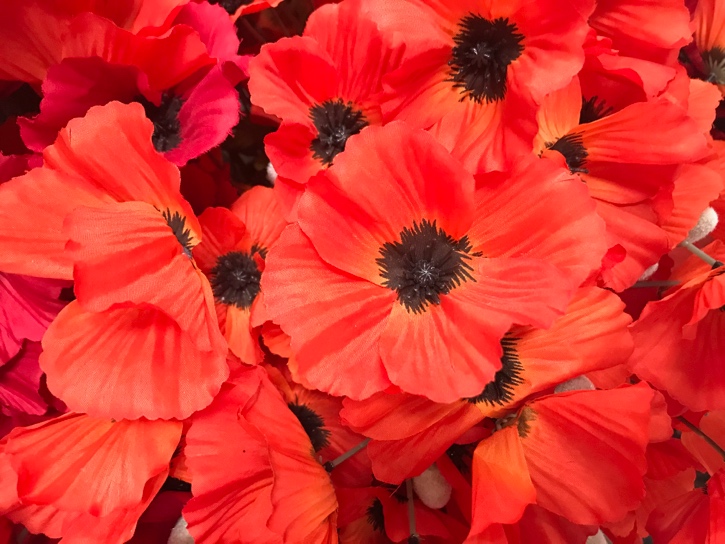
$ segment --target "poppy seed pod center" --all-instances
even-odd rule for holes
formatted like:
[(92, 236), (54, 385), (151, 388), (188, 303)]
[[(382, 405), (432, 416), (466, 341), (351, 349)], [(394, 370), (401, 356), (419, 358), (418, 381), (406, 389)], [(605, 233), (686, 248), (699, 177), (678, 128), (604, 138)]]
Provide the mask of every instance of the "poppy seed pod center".
[(459, 21), (459, 31), (453, 38), (455, 43), (448, 63), (450, 67), (449, 81), (453, 81), (453, 87), (462, 89), (463, 95), (478, 103), (499, 101), (505, 98), (507, 87), (506, 81), (508, 66), (522, 54), (524, 35), (518, 32), (518, 27), (507, 18), (498, 18), (491, 20), (470, 13)]
[(588, 152), (584, 146), (581, 134), (567, 134), (554, 143), (546, 146), (550, 149), (558, 152), (565, 157), (567, 166), (571, 173), (581, 173), (588, 174), (589, 170), (585, 168)]
[(392, 243), (386, 242), (380, 249), (380, 256), (376, 261), (380, 268), (381, 275), (384, 279), (384, 286), (397, 291), (399, 301), (409, 312), (418, 313), (424, 311), (429, 304), (440, 304), (440, 295), (448, 293), (462, 282), (468, 280), (476, 281), (470, 273), (473, 269), (469, 262), (472, 257), (470, 244), (467, 237), (456, 240), (439, 228), (436, 223), (424, 219), (419, 223), (414, 223), (412, 228), (404, 228), (400, 235), (400, 240)]
[(152, 142), (156, 150), (163, 153), (175, 149), (181, 142), (181, 124), (179, 120), (178, 115), (183, 104), (183, 98), (169, 93), (163, 93), (159, 106), (155, 104), (143, 97), (137, 97), (136, 101), (140, 103), (144, 108), (147, 118), (153, 122), (154, 130), (152, 137)]
[(317, 137), (312, 140), (310, 147), (314, 157), (326, 166), (331, 165), (336, 155), (344, 151), (348, 138), (360, 132), (368, 123), (360, 110), (354, 108), (352, 102), (344, 103), (342, 99), (328, 100), (319, 105), (313, 106), (310, 110), (310, 117), (318, 133)]
[(216, 265), (212, 268), (210, 282), (215, 299), (220, 303), (231, 305), (244, 309), (250, 308), (254, 300), (260, 291), (260, 285), (261, 273), (251, 253), (237, 251), (233, 251), (220, 256), (217, 260)]

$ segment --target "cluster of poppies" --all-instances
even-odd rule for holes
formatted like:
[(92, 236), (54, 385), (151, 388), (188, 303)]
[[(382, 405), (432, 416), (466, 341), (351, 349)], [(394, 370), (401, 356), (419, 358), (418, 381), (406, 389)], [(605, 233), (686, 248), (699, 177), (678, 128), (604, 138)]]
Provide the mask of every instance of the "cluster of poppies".
[(147, 0), (31, 0), (4, 3), (0, 17), (0, 544), (333, 544), (440, 543), (499, 544), (725, 544), (725, 263), (725, 146), (725, 0)]

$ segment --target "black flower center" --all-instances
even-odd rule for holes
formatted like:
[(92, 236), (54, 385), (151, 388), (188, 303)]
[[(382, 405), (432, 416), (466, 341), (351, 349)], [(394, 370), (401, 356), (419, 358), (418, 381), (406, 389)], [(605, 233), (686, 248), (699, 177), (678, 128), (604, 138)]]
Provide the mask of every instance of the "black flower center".
[(418, 313), (424, 311), (430, 303), (440, 305), (440, 295), (448, 293), (462, 282), (468, 280), (475, 281), (470, 272), (474, 269), (469, 262), (475, 254), (469, 255), (471, 248), (467, 236), (456, 240), (437, 227), (435, 221), (431, 222), (425, 219), (418, 224), (414, 223), (412, 228), (404, 228), (400, 235), (400, 240), (395, 242), (386, 242), (380, 249), (380, 256), (376, 261), (380, 268), (380, 274), (385, 279), (383, 285), (397, 292), (398, 300), (409, 312)]
[(588, 170), (585, 166), (587, 161), (588, 153), (584, 146), (581, 134), (567, 134), (552, 144), (547, 144), (548, 148), (556, 151), (563, 155), (566, 161), (567, 166), (571, 173), (582, 173), (587, 174)]
[(218, 259), (210, 274), (210, 282), (215, 299), (222, 304), (232, 305), (244, 309), (249, 309), (260, 290), (261, 273), (253, 257), (253, 252), (232, 251), (222, 255)]
[(289, 408), (297, 418), (308, 436), (315, 452), (317, 452), (329, 445), (329, 441), (330, 431), (324, 428), (324, 422), (323, 418), (305, 404), (299, 404), (296, 402), (287, 404)]
[(725, 50), (719, 47), (716, 47), (702, 54), (702, 58), (704, 63), (707, 75), (707, 81), (721, 85), (725, 84)]
[(384, 514), (383, 507), (381, 501), (377, 498), (375, 498), (371, 505), (366, 510), (368, 524), (369, 523), (375, 531), (382, 532), (384, 531)]
[(163, 93), (160, 104), (156, 105), (144, 97), (137, 97), (135, 100), (141, 104), (144, 108), (147, 118), (153, 122), (154, 130), (152, 137), (152, 142), (156, 150), (160, 152), (166, 152), (176, 148), (181, 142), (181, 124), (178, 118), (179, 112), (183, 104), (183, 98), (169, 93)]
[(465, 399), (474, 404), (483, 403), (491, 406), (496, 405), (503, 406), (510, 402), (513, 398), (514, 392), (517, 386), (521, 385), (524, 381), (522, 377), (523, 368), (518, 356), (516, 348), (517, 338), (512, 336), (506, 335), (501, 341), (503, 352), (501, 359), (502, 366), (496, 373), (493, 380), (486, 385), (481, 393), (475, 397)]
[(313, 106), (310, 110), (310, 117), (318, 133), (317, 137), (312, 140), (310, 147), (314, 157), (326, 166), (331, 165), (336, 155), (344, 151), (348, 138), (360, 132), (368, 123), (361, 110), (354, 109), (352, 102), (344, 103), (341, 98), (336, 100), (328, 100), (319, 105)]
[(193, 246), (192, 241), (193, 237), (191, 231), (186, 225), (186, 218), (176, 211), (172, 214), (170, 210), (166, 209), (162, 214), (168, 226), (170, 227), (176, 238), (182, 247), (185, 255), (190, 258), (192, 257), (192, 250)]
[(451, 58), (448, 63), (450, 67), (450, 75), (448, 81), (452, 81), (454, 88), (462, 88), (462, 94), (478, 103), (499, 101), (505, 98), (507, 87), (507, 67), (522, 54), (524, 36), (518, 32), (517, 26), (506, 18), (486, 19), (478, 15), (470, 14), (459, 21), (459, 31), (453, 38), (455, 45), (452, 50)]
[(582, 124), (593, 122), (606, 116), (611, 114), (613, 112), (613, 108), (607, 106), (604, 100), (595, 95), (588, 99), (582, 97), (582, 107), (580, 111), (580, 116), (579, 123)]
[(216, 4), (220, 6), (226, 10), (228, 14), (232, 15), (236, 12), (238, 8), (242, 6), (251, 4), (253, 0), (209, 0), (209, 3)]

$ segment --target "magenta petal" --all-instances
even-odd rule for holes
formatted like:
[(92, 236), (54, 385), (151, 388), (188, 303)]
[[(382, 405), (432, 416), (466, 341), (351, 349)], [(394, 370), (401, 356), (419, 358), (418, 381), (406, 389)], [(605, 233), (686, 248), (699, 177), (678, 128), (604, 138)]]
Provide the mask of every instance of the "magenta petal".
[(27, 172), (31, 167), (29, 163), (29, 160), (32, 155), (4, 155), (0, 152), (0, 183), (2, 183)]
[(178, 116), (181, 127), (181, 142), (179, 146), (164, 154), (165, 158), (178, 166), (183, 166), (190, 160), (199, 156), (220, 144), (232, 131), (240, 117), (240, 105), (237, 91), (224, 75), (221, 65), (211, 70), (191, 91), (185, 99)]
[(234, 24), (226, 10), (218, 5), (213, 5), (205, 2), (201, 3), (190, 2), (183, 7), (174, 21), (174, 25), (187, 25), (195, 30), (206, 47), (209, 55), (221, 61), (234, 61), (241, 42), (237, 36)]
[(40, 392), (40, 382), (42, 374), (39, 364), (38, 359), (42, 349), (39, 342), (28, 342), (25, 347), (19, 355), (0, 369), (0, 412), (10, 416), (18, 414), (41, 415), (45, 413), (48, 407)]
[(32, 119), (19, 118), (18, 122), (24, 143), (29, 149), (40, 152), (55, 141), (58, 133), (71, 119), (84, 116), (91, 107), (105, 104), (114, 100), (128, 103), (141, 93), (138, 86), (146, 79), (137, 67), (111, 64), (97, 57), (64, 59), (60, 64), (51, 66), (42, 87), (44, 97), (41, 102), (40, 113)]
[(51, 322), (62, 308), (64, 303), (58, 300), (61, 290), (69, 282), (9, 274), (0, 273), (0, 365), (4, 364), (17, 354), (24, 339), (39, 342)]

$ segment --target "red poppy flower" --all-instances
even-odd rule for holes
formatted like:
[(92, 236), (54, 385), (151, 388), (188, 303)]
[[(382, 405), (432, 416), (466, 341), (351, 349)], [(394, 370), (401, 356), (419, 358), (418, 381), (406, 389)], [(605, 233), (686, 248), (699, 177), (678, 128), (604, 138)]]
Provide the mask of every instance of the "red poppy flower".
[[(354, 139), (325, 175), (309, 183), (299, 205), (299, 224), (287, 228), (268, 257), (262, 284), (269, 316), (290, 336), (300, 375), (317, 389), (361, 400), (394, 384), (405, 390), (443, 403), (478, 394), (501, 366), (502, 349), (499, 341), (514, 322), (547, 328), (562, 313), (575, 289), (597, 265), (602, 253), (601, 223), (592, 213), (592, 204), (583, 185), (571, 179), (555, 162), (531, 160), (508, 176), (491, 175), (480, 178), (478, 192), (473, 178), (427, 134), (396, 122), (386, 127), (371, 127)], [(562, 209), (561, 198), (572, 204)], [(354, 379), (362, 371), (367, 380)]]
[(36, 342), (27, 342), (21, 352), (0, 369), (0, 413), (7, 415), (21, 413), (37, 415), (45, 414), (48, 406), (41, 393), (41, 379), (42, 373), (38, 361), (41, 350), (40, 344)]
[(36, 342), (40, 341), (46, 329), (65, 304), (59, 300), (61, 289), (68, 284), (62, 281), (0, 273), (0, 365), (8, 361), (18, 353), (25, 339)]
[(584, 59), (582, 46), (588, 30), (586, 21), (595, 4), (587, 0), (552, 3), (528, 0), (501, 2), (461, 0), (446, 3), (436, 0), (366, 0), (380, 13), (393, 13), (385, 19), (386, 30), (402, 32), (412, 49), (402, 66), (385, 79), (386, 94), (382, 109), (386, 120), (401, 119), (419, 128), (429, 129), (472, 172), (508, 169), (520, 156), (530, 153), (536, 130), (536, 106), (545, 95), (565, 85), (581, 69)]
[(437, 404), (425, 398), (411, 395), (379, 393), (360, 403), (346, 399), (341, 415), (345, 423), (372, 440), (366, 450), (372, 460), (375, 476), (384, 481), (398, 483), (407, 477), (419, 474), (465, 433), (486, 417), (498, 417), (518, 405), (529, 395), (552, 388), (560, 383), (588, 372), (625, 362), (632, 350), (632, 340), (626, 328), (631, 321), (623, 312), (623, 305), (614, 294), (593, 287), (581, 289), (568, 308), (566, 314), (556, 320), (549, 330), (540, 330), (524, 327), (514, 327), (501, 341), (503, 352), (501, 360), (502, 367), (491, 382), (485, 385), (477, 396), (447, 404)]
[(221, 329), (229, 345), (230, 350), (245, 363), (256, 364), (262, 361), (262, 352), (259, 345), (259, 332), (257, 328), (266, 321), (263, 297), (260, 287), (260, 279), (264, 266), (264, 258), (279, 236), (286, 223), (283, 218), (272, 189), (261, 187), (255, 187), (241, 196), (233, 205), (231, 210), (220, 208), (208, 208), (200, 217), (203, 242), (195, 247), (193, 254), (201, 270), (209, 277), (214, 295)]
[[(320, 392), (307, 389), (291, 380), (286, 368), (281, 371), (274, 367), (267, 366), (266, 368), (271, 380), (279, 390), (288, 406), (299, 419), (310, 438), (318, 458), (325, 462), (332, 461), (351, 450), (366, 438), (352, 431), (342, 423), (340, 416), (342, 405), (342, 399), (330, 396)], [(336, 486), (363, 487), (369, 485), (372, 475), (370, 461), (364, 449), (331, 471), (331, 479)]]
[(180, 438), (181, 424), (177, 422), (125, 421), (114, 422), (71, 413), (28, 428), (18, 428), (4, 439), (0, 456), (0, 472), (5, 483), (0, 501), (0, 511), (4, 511), (11, 520), (24, 524), (31, 532), (44, 533), (55, 538), (64, 537), (71, 541), (82, 536), (110, 543), (123, 543), (131, 537), (138, 518), (161, 486), (168, 472), (168, 462)]
[(365, 13), (352, 3), (324, 5), (310, 16), (303, 35), (265, 45), (249, 65), (251, 102), (283, 120), (279, 129), (265, 138), (266, 152), (279, 176), (276, 189), (298, 199), (302, 188), (296, 185), (305, 183), (316, 173), (328, 167), (345, 148), (348, 139), (368, 126), (381, 123), (380, 101), (383, 76), (398, 65), (403, 47), (393, 45), (390, 37), (380, 32), (372, 14)]
[(611, 252), (624, 249), (623, 259), (601, 271), (604, 284), (617, 290), (623, 290), (635, 282), (646, 268), (657, 262), (671, 247), (667, 234), (662, 228), (653, 201), (660, 191), (671, 191), (680, 163), (694, 162), (706, 156), (707, 139), (683, 109), (663, 99), (632, 104), (619, 111), (608, 113), (601, 104), (590, 107), (582, 103), (582, 90), (576, 78), (569, 86), (550, 95), (544, 102), (538, 116), (540, 126), (535, 150), (548, 156), (556, 152), (564, 157), (570, 170), (586, 183), (590, 194), (596, 202), (598, 214), (605, 220), (607, 227), (606, 239)]
[(190, 204), (196, 215), (201, 215), (204, 210), (209, 207), (230, 207), (239, 196), (239, 191), (232, 183), (229, 166), (222, 162), (222, 156), (220, 150), (215, 150), (187, 163), (180, 169), (181, 177), (180, 189), (183, 196)]
[(303, 425), (266, 376), (263, 368), (244, 369), (225, 387), (210, 407), (195, 415), (187, 435), (186, 453), (188, 465), (193, 477), (194, 496), (185, 506), (183, 514), (188, 523), (188, 529), (195, 540), (213, 543), (234, 540), (258, 542), (305, 542), (336, 543), (337, 500), (328, 475), (314, 455), (314, 446)]
[[(673, 272), (672, 279), (683, 281), (683, 285), (661, 300), (649, 303), (632, 329), (635, 341), (635, 349), (631, 359), (632, 370), (641, 378), (666, 391), (679, 402), (696, 411), (725, 408), (725, 366), (719, 344), (725, 313), (719, 310), (725, 304), (724, 277), (719, 267), (711, 271), (709, 265), (693, 257)], [(717, 259), (725, 259), (725, 248), (717, 241), (704, 249)]]
[(673, 499), (660, 507), (653, 512), (647, 525), (647, 529), (657, 542), (667, 542), (671, 544), (683, 544), (697, 542), (717, 543), (725, 539), (725, 472), (721, 471), (709, 478), (704, 488), (696, 488), (687, 493)]
[(577, 524), (598, 525), (606, 521), (618, 520), (639, 504), (644, 494), (642, 477), (646, 469), (645, 450), (649, 439), (650, 411), (653, 393), (645, 384), (606, 391), (580, 391), (550, 396), (528, 403), (508, 425), (480, 442), (474, 453), (473, 466), (473, 517), (471, 534), (478, 534), (494, 523), (514, 523), (520, 519), (527, 505), (536, 504)]
[[(44, 151), (44, 166), (0, 186), (4, 216), (13, 220), (0, 223), (1, 267), (6, 271), (74, 280), (76, 299), (55, 320), (45, 336), (41, 364), (47, 374), (50, 390), (75, 410), (115, 418), (160, 417), (185, 417), (208, 404), (229, 372), (225, 360), (227, 348), (216, 323), (211, 287), (191, 258), (191, 249), (199, 242), (201, 230), (189, 206), (179, 195), (179, 171), (154, 150), (151, 143), (152, 126), (139, 105), (112, 104), (90, 110), (85, 118), (72, 120), (56, 142)], [(117, 127), (111, 134), (104, 130), (107, 125)]]
[[(186, 25), (176, 26), (164, 37), (139, 36), (116, 27), (106, 20), (88, 14), (76, 18), (69, 26), (76, 40), (65, 46), (63, 61), (49, 67), (42, 86), (43, 96), (39, 114), (31, 120), (23, 119), (19, 121), (23, 138), (30, 149), (40, 151), (55, 140), (57, 133), (71, 118), (84, 116), (89, 108), (116, 100), (123, 102), (139, 101), (147, 115), (154, 123), (153, 141), (156, 148), (178, 166), (223, 142), (239, 118), (239, 104), (233, 81), (227, 80), (223, 64), (210, 68), (213, 62), (199, 36)], [(203, 35), (213, 46), (219, 40), (217, 36)], [(226, 44), (218, 54), (229, 55)], [(222, 15), (222, 22), (231, 26), (227, 18)], [(169, 57), (179, 59), (171, 63), (166, 61)], [(177, 51), (186, 51), (180, 58)], [(228, 28), (234, 38), (233, 28)]]

